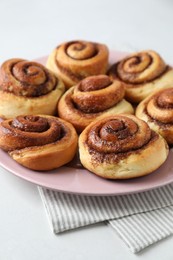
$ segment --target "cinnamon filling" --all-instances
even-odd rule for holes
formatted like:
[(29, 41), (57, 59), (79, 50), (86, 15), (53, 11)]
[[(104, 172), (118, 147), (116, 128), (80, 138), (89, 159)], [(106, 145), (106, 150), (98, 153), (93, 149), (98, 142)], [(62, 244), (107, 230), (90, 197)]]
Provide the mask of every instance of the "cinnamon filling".
[(115, 153), (127, 152), (130, 150), (134, 150), (138, 149), (144, 145), (150, 140), (151, 136), (151, 131), (148, 125), (144, 121), (136, 119), (132, 120), (131, 118), (127, 118), (123, 116), (115, 116), (111, 119), (106, 119), (99, 122), (99, 121), (89, 130), (88, 134), (88, 138), (87, 140), (88, 146), (101, 153)]
[(72, 80), (77, 83), (81, 80), (84, 79), (85, 76), (78, 73), (74, 73), (69, 69), (61, 64), (56, 58), (55, 61), (56, 65), (61, 72), (66, 75)]
[(160, 91), (151, 97), (147, 102), (144, 109), (144, 113), (146, 113), (150, 121), (153, 121), (161, 127), (164, 128), (166, 128), (171, 126), (173, 122), (173, 92), (172, 88), (168, 89), (167, 89)]
[(66, 54), (71, 58), (75, 60), (85, 60), (90, 59), (96, 55), (97, 55), (97, 45), (93, 43), (89, 42), (81, 41), (77, 41), (75, 42), (70, 42), (66, 44), (65, 49)]
[(104, 75), (100, 75), (98, 76), (92, 76), (88, 77), (81, 82), (79, 84), (79, 90), (85, 92), (90, 91), (88, 92), (93, 91), (103, 89), (110, 85), (111, 83), (112, 85), (112, 82), (108, 76)]
[(140, 154), (142, 150), (147, 148), (148, 145), (149, 147), (153, 143), (158, 139), (158, 135), (153, 131), (151, 131), (151, 137), (148, 141), (148, 142), (143, 145), (143, 146), (136, 149), (135, 148), (126, 152), (110, 153), (103, 152), (99, 152), (91, 147), (89, 147), (89, 152), (92, 156), (92, 164), (96, 166), (105, 163), (117, 163), (122, 160), (128, 157), (132, 154)]
[[(24, 147), (40, 146), (55, 142), (56, 142), (61, 139), (66, 135), (66, 130), (62, 123), (60, 121), (49, 118), (37, 116), (31, 116), (19, 116), (14, 119), (4, 120), (0, 125), (0, 131), (1, 135), (5, 137), (7, 135), (9, 136), (8, 137), (7, 141), (10, 142), (5, 150), (12, 150), (26, 148)], [(10, 148), (8, 146), (9, 144)]]
[(57, 84), (57, 80), (55, 76), (50, 72), (42, 65), (35, 62), (30, 62), (25, 60), (17, 59), (11, 59), (2, 64), (1, 71), (1, 87), (0, 85), (1, 90), (12, 93), (15, 95), (19, 96), (30, 97), (38, 97), (47, 94), (55, 89), (55, 88)]
[(113, 78), (118, 79), (124, 82), (130, 86), (128, 87), (138, 87), (139, 85), (148, 83), (159, 78), (170, 69), (170, 67), (166, 65), (160, 56), (156, 53), (152, 51), (147, 52), (143, 52), (132, 55), (115, 64), (112, 65), (107, 74)]

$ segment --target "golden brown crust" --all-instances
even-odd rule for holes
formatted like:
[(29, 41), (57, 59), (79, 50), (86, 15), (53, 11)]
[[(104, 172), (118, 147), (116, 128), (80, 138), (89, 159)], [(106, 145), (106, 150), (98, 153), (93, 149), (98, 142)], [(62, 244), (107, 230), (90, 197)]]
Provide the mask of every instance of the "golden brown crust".
[(159, 54), (153, 51), (149, 50), (147, 51), (143, 51), (131, 54), (117, 63), (112, 65), (108, 72), (111, 79), (116, 79), (122, 81), (126, 89), (126, 97), (130, 102), (138, 103), (151, 94), (155, 91), (161, 89), (168, 87), (173, 80), (173, 70), (170, 66), (166, 65), (164, 61)]
[(4, 116), (0, 115), (0, 122), (4, 121), (6, 118)]
[(0, 125), (0, 146), (3, 150), (7, 151), (12, 158), (24, 166), (34, 170), (50, 170), (61, 166), (71, 161), (76, 153), (77, 147), (77, 142), (78, 138), (75, 130), (71, 124), (63, 120), (56, 117), (51, 116), (39, 115), (27, 115), (23, 116), (20, 116), (14, 119), (4, 120)]
[(80, 159), (83, 166), (92, 172), (104, 178), (117, 179), (127, 179), (146, 175), (157, 169), (166, 159), (168, 154), (168, 146), (164, 139), (156, 133), (150, 130), (149, 126), (143, 121), (132, 115), (115, 115), (117, 116), (105, 117), (104, 119), (91, 123), (81, 134), (79, 138), (79, 147)]
[(173, 143), (173, 88), (169, 88), (167, 89), (162, 90), (155, 92), (155, 93), (144, 100), (139, 104), (136, 110), (136, 116), (142, 119), (147, 122), (152, 129), (162, 135), (171, 146)]
[(105, 75), (99, 75), (95, 76), (90, 76), (83, 80), (75, 86), (71, 88), (63, 95), (58, 104), (58, 114), (60, 117), (73, 124), (79, 134), (87, 125), (88, 125), (94, 120), (104, 116), (109, 115), (123, 113), (133, 113), (134, 111), (130, 103), (123, 99), (124, 97), (124, 87), (120, 82), (116, 81), (110, 81), (109, 77)]
[(107, 46), (103, 44), (90, 42), (86, 41), (77, 40), (77, 41), (66, 42), (61, 44), (55, 49), (53, 51), (49, 56), (47, 62), (47, 67), (51, 70), (62, 79), (66, 86), (68, 88), (76, 84), (83, 79), (87, 77), (92, 75), (105, 74), (107, 69), (108, 63), (108, 54), (109, 54)]
[(48, 114), (52, 115), (55, 113), (58, 100), (65, 90), (64, 84), (51, 72), (42, 65), (38, 63), (30, 61), (19, 59), (10, 59), (2, 64), (0, 71), (0, 97), (1, 101), (0, 106), (0, 114), (1, 114), (8, 118), (14, 117), (23, 114)]

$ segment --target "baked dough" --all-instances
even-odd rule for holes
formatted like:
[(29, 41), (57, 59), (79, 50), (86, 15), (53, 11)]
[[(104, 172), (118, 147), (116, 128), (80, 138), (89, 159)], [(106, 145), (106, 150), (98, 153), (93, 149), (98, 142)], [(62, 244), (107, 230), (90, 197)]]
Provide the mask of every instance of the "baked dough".
[(41, 114), (54, 115), (56, 111), (57, 102), (66, 89), (62, 81), (59, 79), (51, 72), (42, 65), (38, 63), (30, 61), (19, 59), (10, 59), (3, 63), (0, 69), (0, 114), (8, 118), (12, 118), (22, 114)]
[(106, 74), (108, 66), (108, 58), (109, 52), (107, 46), (103, 44), (85, 41), (79, 40), (75, 40), (77, 41), (72, 41), (63, 43), (53, 50), (51, 54), (49, 55), (46, 66), (51, 70), (59, 77), (62, 79), (66, 86), (68, 88), (76, 84), (83, 79), (91, 75)]
[(0, 115), (0, 122), (1, 122), (6, 119), (4, 116)]
[(79, 133), (94, 120), (99, 119), (104, 116), (117, 114), (122, 113), (126, 113), (133, 114), (134, 110), (131, 104), (124, 99), (124, 95), (125, 91), (123, 85), (118, 81), (111, 81), (108, 76), (104, 75), (98, 75), (96, 76), (91, 76), (86, 78), (76, 85), (72, 87), (63, 95), (58, 104), (58, 113), (59, 117), (73, 124), (77, 131)]
[(26, 115), (24, 116), (19, 116), (13, 119), (7, 119), (0, 123), (0, 148), (8, 152), (11, 157), (20, 164), (30, 169), (42, 171), (55, 169), (71, 161), (76, 153), (77, 147), (78, 137), (74, 128), (71, 124), (63, 120), (56, 117), (43, 115)]
[(158, 168), (166, 159), (168, 155), (168, 146), (165, 140), (155, 132), (150, 129), (146, 122), (143, 121), (133, 115), (118, 115), (114, 116), (106, 117), (104, 119), (91, 123), (81, 134), (79, 137), (79, 153), (81, 162), (85, 168), (99, 176), (110, 179), (127, 179), (142, 176), (149, 174)]
[(162, 135), (171, 146), (173, 143), (173, 88), (169, 88), (167, 89), (162, 90), (155, 92), (155, 93), (144, 100), (139, 104), (136, 110), (136, 116), (147, 122), (149, 124), (150, 128)]
[(170, 87), (172, 85), (173, 87), (173, 70), (170, 66), (166, 65), (164, 61), (159, 54), (154, 51), (150, 50), (143, 51), (131, 54), (118, 62), (112, 65), (108, 72), (111, 79), (115, 79), (119, 80), (124, 84), (126, 91), (126, 96), (125, 94), (126, 99), (133, 103), (138, 103), (157, 90)]

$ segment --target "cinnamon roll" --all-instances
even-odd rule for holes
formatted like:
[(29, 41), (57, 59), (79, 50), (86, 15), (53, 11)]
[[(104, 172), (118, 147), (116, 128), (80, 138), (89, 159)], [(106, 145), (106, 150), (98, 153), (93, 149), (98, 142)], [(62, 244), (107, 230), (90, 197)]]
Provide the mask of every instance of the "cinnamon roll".
[(111, 79), (116, 79), (122, 82), (126, 89), (126, 93), (125, 97), (131, 102), (138, 103), (151, 94), (155, 91), (158, 90), (169, 87), (173, 82), (173, 69), (165, 63), (163, 59), (161, 58), (159, 54), (154, 51), (148, 50), (150, 51), (143, 51), (131, 54), (131, 55), (112, 65), (108, 72)]
[(81, 134), (79, 138), (79, 153), (81, 162), (85, 168), (99, 176), (111, 179), (127, 179), (141, 176), (149, 174), (158, 168), (166, 160), (168, 153), (168, 147), (166, 141), (158, 134), (150, 129), (146, 122), (143, 121), (133, 115), (125, 115), (121, 114), (121, 115), (106, 117), (98, 121), (91, 123)]
[(3, 63), (0, 69), (0, 114), (4, 115), (5, 117), (10, 118), (15, 117), (22, 114), (43, 114), (54, 115), (56, 111), (57, 102), (65, 90), (63, 82), (55, 76), (55, 75), (42, 65), (38, 63), (21, 59), (10, 59)]
[(107, 115), (111, 115), (123, 113), (128, 113), (132, 114), (134, 111), (132, 105), (124, 99), (124, 95), (125, 91), (123, 85), (118, 81), (111, 81), (108, 76), (104, 75), (99, 75), (95, 76), (91, 76), (86, 78), (76, 85), (72, 87), (63, 95), (58, 104), (58, 113), (59, 117), (64, 119), (69, 122), (73, 124), (79, 134), (88, 124), (95, 120)]
[(173, 145), (173, 88), (170, 88), (162, 90), (156, 92), (152, 95), (142, 101), (138, 106), (136, 110), (136, 116), (147, 122), (152, 129), (162, 135), (170, 145)]
[(6, 119), (4, 116), (0, 115), (0, 122), (1, 122)]
[(68, 88), (76, 84), (83, 79), (89, 76), (101, 74), (105, 74), (107, 70), (108, 62), (108, 54), (109, 54), (107, 46), (103, 44), (85, 41), (76, 40), (78, 41), (74, 41), (68, 42), (63, 43), (53, 50), (53, 51), (49, 56), (47, 62), (47, 67), (51, 70), (62, 79), (66, 86)]
[(20, 164), (24, 166), (33, 170), (42, 170), (42, 171), (54, 169), (59, 167), (71, 161), (76, 153), (78, 137), (74, 128), (71, 124), (63, 120), (56, 117), (43, 115), (25, 115), (23, 116), (19, 116), (13, 119), (6, 119), (0, 123), (0, 148), (8, 152), (11, 157)]

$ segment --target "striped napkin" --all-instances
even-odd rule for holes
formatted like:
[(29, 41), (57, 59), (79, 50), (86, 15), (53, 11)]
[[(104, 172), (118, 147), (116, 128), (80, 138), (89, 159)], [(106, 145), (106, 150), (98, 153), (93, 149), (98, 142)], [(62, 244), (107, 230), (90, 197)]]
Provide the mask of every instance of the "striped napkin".
[(38, 187), (42, 200), (46, 210), (51, 227), (54, 233), (58, 233), (104, 221), (111, 226), (122, 239), (133, 253), (136, 253), (158, 241), (173, 234), (173, 183), (168, 185), (155, 189), (139, 193), (126, 195), (112, 196), (92, 196), (71, 194), (50, 190), (46, 188)]

